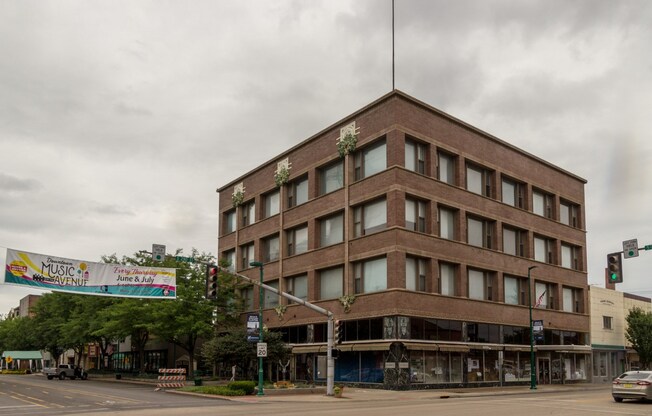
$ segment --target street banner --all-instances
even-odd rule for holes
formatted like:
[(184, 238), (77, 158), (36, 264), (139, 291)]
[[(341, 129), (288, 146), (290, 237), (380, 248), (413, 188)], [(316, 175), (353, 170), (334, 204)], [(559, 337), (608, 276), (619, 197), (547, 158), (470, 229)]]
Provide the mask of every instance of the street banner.
[(14, 285), (27, 286), (40, 289), (90, 295), (124, 297), (172, 299), (176, 298), (176, 270), (172, 268), (163, 268), (143, 266), (128, 266), (122, 265), (90, 262), (7, 249), (4, 283)]
[(542, 320), (533, 320), (532, 323), (534, 341), (539, 342), (543, 342), (544, 340), (544, 321)]
[(257, 314), (248, 314), (246, 327), (247, 329), (247, 342), (259, 342), (259, 334), (260, 334), (259, 330), (260, 326), (259, 317)]

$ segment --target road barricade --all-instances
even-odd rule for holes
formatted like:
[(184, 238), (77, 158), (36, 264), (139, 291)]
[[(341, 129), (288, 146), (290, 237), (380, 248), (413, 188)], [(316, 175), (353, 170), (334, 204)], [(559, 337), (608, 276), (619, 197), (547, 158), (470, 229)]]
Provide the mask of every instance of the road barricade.
[(186, 375), (186, 370), (183, 368), (173, 368), (175, 369), (160, 368), (159, 371), (157, 389), (166, 388), (176, 388), (185, 387)]

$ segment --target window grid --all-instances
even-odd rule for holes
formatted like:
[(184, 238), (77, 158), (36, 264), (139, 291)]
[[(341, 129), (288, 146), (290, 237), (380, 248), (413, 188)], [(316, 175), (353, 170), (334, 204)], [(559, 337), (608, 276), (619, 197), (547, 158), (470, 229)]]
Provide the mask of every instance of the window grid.
[(412, 140), (406, 140), (405, 151), (405, 167), (410, 170), (421, 174), (425, 174), (426, 157), (427, 149), (425, 144)]
[(405, 207), (406, 227), (411, 230), (421, 232), (426, 232), (426, 204), (424, 201), (418, 200), (411, 198), (407, 198), (405, 203)]

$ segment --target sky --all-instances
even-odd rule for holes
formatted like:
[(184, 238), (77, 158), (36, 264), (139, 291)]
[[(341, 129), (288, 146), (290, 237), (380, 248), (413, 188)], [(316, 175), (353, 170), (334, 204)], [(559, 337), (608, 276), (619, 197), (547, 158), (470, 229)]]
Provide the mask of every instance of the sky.
[[(194, 249), (215, 255), (217, 250), (217, 189), (392, 90), (392, 0), (286, 0), (264, 1), (2, 0), (0, 4), (0, 262), (4, 265), (6, 248), (97, 262), (104, 255), (129, 255), (164, 243), (169, 253)], [(395, 86), (407, 94), (587, 180), (585, 191), (589, 283), (604, 287), (605, 254), (622, 250), (622, 241), (637, 238), (640, 246), (652, 244), (652, 179), (652, 115), (652, 2), (645, 0), (455, 0), (395, 0)], [(652, 297), (652, 251), (643, 251), (638, 258), (624, 260), (624, 281), (617, 290)], [(40, 291), (0, 284), (0, 314), (6, 314), (24, 295)]]

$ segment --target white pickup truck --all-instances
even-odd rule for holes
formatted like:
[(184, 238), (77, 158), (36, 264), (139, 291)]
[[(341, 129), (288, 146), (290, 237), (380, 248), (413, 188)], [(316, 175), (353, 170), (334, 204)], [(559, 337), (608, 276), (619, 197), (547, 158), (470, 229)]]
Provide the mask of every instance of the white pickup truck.
[(43, 373), (47, 376), (48, 380), (52, 380), (53, 378), (57, 378), (60, 380), (64, 380), (65, 378), (69, 378), (72, 380), (79, 378), (86, 381), (88, 375), (84, 370), (71, 364), (61, 364), (57, 367), (47, 367), (43, 369)]

